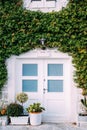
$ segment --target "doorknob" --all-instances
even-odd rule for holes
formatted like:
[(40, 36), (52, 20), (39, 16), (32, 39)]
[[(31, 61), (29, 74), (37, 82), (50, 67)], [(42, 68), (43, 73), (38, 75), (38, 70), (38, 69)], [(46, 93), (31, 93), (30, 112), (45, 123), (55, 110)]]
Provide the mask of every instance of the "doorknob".
[(45, 91), (49, 90), (45, 88), (43, 88), (43, 92), (45, 95)]

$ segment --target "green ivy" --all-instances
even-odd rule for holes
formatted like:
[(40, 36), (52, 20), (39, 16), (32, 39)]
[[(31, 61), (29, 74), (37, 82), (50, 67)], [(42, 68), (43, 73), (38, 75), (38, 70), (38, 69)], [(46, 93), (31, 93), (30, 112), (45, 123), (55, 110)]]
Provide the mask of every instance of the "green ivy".
[(77, 83), (77, 87), (82, 88), (87, 88), (87, 0), (71, 0), (65, 9), (64, 7), (61, 11), (57, 12), (43, 13), (39, 11), (36, 12), (24, 9), (22, 6), (22, 4), (21, 0), (4, 0), (0, 1), (0, 91), (2, 88), (7, 80), (7, 71), (5, 63), (8, 58), (12, 55), (18, 55), (24, 52), (26, 52), (35, 48), (42, 48), (41, 44), (39, 44), (39, 41), (43, 36), (46, 40), (46, 46), (50, 48), (54, 48), (55, 46), (59, 50), (65, 53), (65, 52), (72, 56), (73, 58), (73, 63), (76, 70), (74, 74), (74, 78), (76, 83)]

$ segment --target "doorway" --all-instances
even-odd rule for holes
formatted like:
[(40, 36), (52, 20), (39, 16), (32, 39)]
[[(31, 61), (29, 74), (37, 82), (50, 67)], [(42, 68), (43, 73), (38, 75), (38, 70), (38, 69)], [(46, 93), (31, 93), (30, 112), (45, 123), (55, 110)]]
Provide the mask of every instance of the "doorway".
[(18, 86), (16, 89), (16, 93), (23, 92), (27, 93), (29, 96), (29, 104), (33, 103), (34, 102), (40, 102), (45, 109), (46, 109), (44, 113), (43, 114), (43, 121), (48, 122), (55, 122), (68, 121), (70, 117), (70, 84), (69, 80), (70, 74), (70, 65), (68, 59), (57, 59), (53, 58), (53, 59), (46, 58), (44, 59), (17, 59), (16, 66), (16, 86)]

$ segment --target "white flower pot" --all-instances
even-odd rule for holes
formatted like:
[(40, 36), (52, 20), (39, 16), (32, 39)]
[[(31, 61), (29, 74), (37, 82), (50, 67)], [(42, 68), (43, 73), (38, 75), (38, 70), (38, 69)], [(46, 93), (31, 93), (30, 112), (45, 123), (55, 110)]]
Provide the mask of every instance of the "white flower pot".
[(24, 124), (28, 124), (28, 116), (20, 116), (18, 117), (10, 117), (11, 121), (11, 124), (17, 124), (21, 125)]
[(33, 125), (40, 125), (41, 123), (41, 117), (42, 113), (41, 112), (39, 113), (29, 113), (30, 119), (30, 124)]
[(0, 125), (4, 125), (3, 126), (7, 125), (7, 116), (1, 116), (0, 119)]
[(79, 116), (78, 119), (80, 121), (86, 121), (87, 123), (87, 116)]

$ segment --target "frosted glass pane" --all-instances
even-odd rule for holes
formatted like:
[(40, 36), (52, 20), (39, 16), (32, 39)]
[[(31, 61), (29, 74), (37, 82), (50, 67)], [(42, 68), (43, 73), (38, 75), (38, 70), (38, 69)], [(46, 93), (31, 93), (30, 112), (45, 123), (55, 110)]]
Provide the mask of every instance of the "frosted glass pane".
[(37, 80), (22, 80), (22, 91), (27, 92), (37, 92), (37, 88), (38, 90), (37, 85)]
[(48, 92), (63, 92), (63, 80), (48, 80)]
[(63, 76), (63, 64), (48, 64), (48, 76)]
[(22, 76), (37, 76), (37, 64), (23, 64), (22, 69)]

